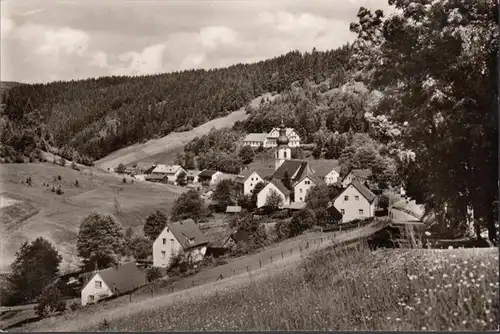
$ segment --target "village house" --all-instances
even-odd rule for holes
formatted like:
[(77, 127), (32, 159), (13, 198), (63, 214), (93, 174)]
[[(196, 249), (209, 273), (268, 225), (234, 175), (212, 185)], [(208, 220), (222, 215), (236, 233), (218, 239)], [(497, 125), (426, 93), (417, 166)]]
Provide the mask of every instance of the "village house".
[(207, 249), (208, 239), (204, 236), (194, 220), (190, 219), (186, 219), (181, 221), (167, 224), (167, 225), (155, 240), (153, 244), (153, 267), (168, 267), (172, 257), (182, 253), (191, 261), (195, 263), (203, 260)]
[(166, 165), (160, 164), (155, 167), (151, 173), (152, 175), (161, 176), (165, 176), (170, 183), (176, 184), (177, 179), (181, 173), (187, 174), (186, 170), (179, 165)]
[(311, 168), (316, 176), (323, 180), (327, 185), (331, 185), (336, 183), (340, 181), (340, 175), (341, 167), (338, 161), (336, 160), (322, 159), (317, 160), (313, 160), (309, 161)]
[(208, 185), (212, 185), (216, 184), (218, 177), (223, 174), (222, 173), (218, 171), (206, 169), (199, 173), (198, 177), (198, 181), (201, 183), (207, 183)]
[(226, 213), (230, 214), (234, 214), (241, 213), (242, 209), (241, 206), (235, 205), (233, 206), (227, 206), (226, 209)]
[(225, 180), (237, 181), (235, 180), (238, 179), (238, 175), (237, 174), (221, 173), (216, 179), (215, 183), (216, 185), (222, 181)]
[(82, 306), (94, 303), (102, 299), (107, 298), (113, 295), (118, 295), (132, 291), (147, 283), (145, 274), (137, 268), (134, 262), (129, 262), (90, 273), (84, 275), (89, 279), (85, 279), (84, 287), (81, 291), (81, 302)]
[(134, 174), (139, 175), (146, 175), (151, 174), (151, 172), (155, 169), (156, 165), (150, 162), (140, 162), (135, 166), (134, 170)]
[(333, 206), (342, 214), (342, 224), (356, 219), (364, 219), (372, 217), (375, 215), (375, 204), (376, 197), (368, 188), (355, 179), (351, 184), (349, 184), (333, 202)]
[[(250, 146), (254, 148), (262, 147), (265, 148), (275, 147), (278, 146), (277, 141), (280, 134), (280, 128), (274, 128), (268, 133), (251, 133), (246, 136), (243, 141), (243, 145)], [(289, 147), (300, 147), (300, 137), (293, 128), (285, 128), (285, 134), (289, 141)]]
[(355, 180), (356, 180), (361, 183), (364, 184), (368, 181), (369, 181), (372, 175), (372, 171), (369, 169), (353, 169), (342, 179), (341, 184), (342, 182), (342, 187), (345, 188), (351, 183)]
[(237, 190), (240, 194), (247, 195), (251, 195), (254, 188), (260, 182), (265, 182), (264, 178), (260, 176), (257, 171), (249, 170), (245, 170), (235, 179)]
[(243, 145), (248, 146), (255, 148), (261, 147), (266, 147), (267, 141), (267, 133), (249, 133), (243, 140)]
[(325, 219), (327, 224), (334, 225), (335, 225), (342, 222), (342, 218), (343, 216), (339, 210), (333, 205), (331, 205), (325, 210), (327, 211)]
[(257, 198), (257, 208), (260, 208), (266, 205), (267, 200), (268, 196), (270, 196), (273, 191), (277, 193), (282, 198), (283, 202), (281, 208), (290, 205), (290, 198), (291, 192), (283, 184), (279, 179), (274, 179), (270, 182), (258, 193)]
[(320, 184), (324, 183), (320, 178), (313, 174), (308, 174), (310, 175), (304, 175), (300, 180), (295, 183), (293, 187), (294, 191), (294, 202), (305, 202), (307, 194), (311, 188)]

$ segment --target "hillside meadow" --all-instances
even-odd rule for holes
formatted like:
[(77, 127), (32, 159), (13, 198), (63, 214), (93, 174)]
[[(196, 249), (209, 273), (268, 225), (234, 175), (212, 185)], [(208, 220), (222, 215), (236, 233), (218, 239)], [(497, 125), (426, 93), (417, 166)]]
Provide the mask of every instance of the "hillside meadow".
[[(76, 254), (76, 238), (81, 221), (92, 212), (113, 215), (122, 226), (124, 231), (131, 226), (135, 232), (142, 233), (142, 225), (146, 217), (156, 209), (170, 210), (176, 198), (185, 190), (180, 187), (136, 181), (132, 184), (130, 179), (124, 184), (123, 178), (92, 167), (85, 167), (77, 170), (48, 163), (36, 164), (2, 164), (0, 179), (1, 212), (4, 231), (1, 236), (2, 254), (1, 271), (7, 271), (17, 250), (24, 241), (30, 241), (39, 236), (45, 237), (55, 245), (63, 257), (62, 271), (74, 269), (79, 260)], [(52, 187), (56, 189), (60, 186), (63, 193), (59, 195), (51, 191)], [(31, 186), (25, 183), (28, 177), (32, 178)]]
[(82, 327), (86, 330), (149, 331), (187, 330), (199, 331), (218, 330), (407, 330), (440, 331), (463, 330), (482, 331), (498, 329), (498, 250), (494, 248), (446, 250), (379, 250), (371, 253), (365, 246), (355, 250), (335, 251), (329, 249), (318, 252), (303, 260), (298, 268), (292, 268), (260, 281), (255, 280), (239, 289), (217, 292), (200, 299), (188, 299), (173, 306), (156, 308), (149, 310), (136, 310), (125, 317), (109, 319), (103, 314), (101, 324)]

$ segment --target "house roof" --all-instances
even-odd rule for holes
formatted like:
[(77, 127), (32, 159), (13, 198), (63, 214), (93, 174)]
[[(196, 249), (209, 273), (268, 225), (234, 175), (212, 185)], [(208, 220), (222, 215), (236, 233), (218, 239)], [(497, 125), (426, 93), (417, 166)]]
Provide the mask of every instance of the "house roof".
[(301, 179), (304, 174), (311, 172), (307, 161), (297, 160), (285, 160), (281, 165), (274, 173), (272, 176), (273, 179), (283, 179), (285, 175), (286, 171), (292, 182)]
[[(255, 173), (260, 176), (263, 180), (265, 176), (261, 175), (259, 172), (259, 171), (251, 169), (244, 169), (235, 179), (235, 181), (239, 183), (243, 183), (254, 173)], [(264, 172), (264, 174), (268, 175), (269, 174)]]
[(139, 162), (135, 168), (135, 170), (140, 171), (144, 171), (148, 170), (152, 168), (155, 168), (156, 165), (150, 162)]
[[(188, 249), (208, 243), (209, 241), (202, 233), (198, 226), (196, 224), (193, 219), (186, 219), (178, 222), (170, 223), (167, 225), (184, 249)], [(193, 240), (193, 242), (189, 242), (189, 240)]]
[(370, 203), (374, 201), (376, 197), (376, 195), (371, 192), (368, 188), (358, 181), (356, 179), (349, 184), (351, 185), (359, 191), (363, 197), (365, 197)]
[(309, 161), (309, 163), (315, 174), (316, 175), (320, 177), (324, 177), (333, 170), (334, 170), (338, 173), (340, 173), (341, 167), (339, 164), (338, 160), (320, 159), (318, 160), (313, 160)]
[(187, 176), (198, 176), (201, 172), (197, 170), (189, 170), (186, 172)]
[(289, 196), (290, 194), (290, 190), (288, 190), (282, 182), (281, 180), (277, 179), (273, 179), (271, 182), (276, 188), (286, 196)]
[(208, 170), (206, 169), (204, 170), (198, 174), (198, 177), (210, 177), (210, 178), (216, 173), (218, 172), (213, 170)]
[(238, 230), (238, 231), (232, 234), (231, 234), (230, 238), (232, 238), (233, 239), (235, 243), (243, 242), (247, 242), (249, 241), (249, 237), (248, 233), (242, 230)]
[(114, 283), (115, 288), (120, 292), (126, 292), (145, 284), (146, 282), (146, 277), (144, 273), (137, 268), (134, 262), (130, 262), (116, 266), (112, 266), (108, 268), (101, 270), (97, 272), (106, 284), (112, 289)]
[(266, 133), (250, 133), (245, 137), (243, 141), (246, 142), (250, 141), (255, 142), (262, 142), (266, 140), (268, 134)]
[(231, 180), (235, 181), (238, 177), (238, 175), (234, 174), (229, 174), (223, 173), (217, 178), (217, 182), (219, 182), (225, 180)]
[(241, 212), (241, 206), (227, 206), (226, 209), (226, 213), (237, 213)]
[(304, 174), (300, 179), (295, 182), (294, 187), (299, 183), (303, 181), (306, 178), (308, 178), (312, 180), (316, 185), (323, 184), (324, 184), (324, 181), (318, 176), (314, 174)]
[(335, 206), (332, 205), (328, 207), (327, 206), (326, 210), (330, 215), (331, 216), (337, 219), (341, 219), (343, 215), (342, 214)]
[(152, 172), (157, 173), (170, 174), (174, 174), (178, 172), (182, 167), (179, 165), (166, 165), (160, 164), (162, 165), (157, 165)]

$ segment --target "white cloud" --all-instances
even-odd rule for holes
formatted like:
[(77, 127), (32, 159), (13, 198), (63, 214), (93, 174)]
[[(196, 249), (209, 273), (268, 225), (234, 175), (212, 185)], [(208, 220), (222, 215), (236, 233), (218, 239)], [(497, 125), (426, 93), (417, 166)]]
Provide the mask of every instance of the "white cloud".
[(164, 43), (145, 47), (141, 52), (134, 52), (134, 51), (125, 53), (118, 56), (119, 60), (123, 62), (125, 66), (118, 67), (114, 72), (115, 74), (128, 75), (153, 74), (162, 71), (163, 52), (165, 48)]
[(8, 38), (11, 34), (15, 27), (15, 25), (14, 21), (7, 17), (2, 15), (0, 19), (0, 35), (2, 40)]
[(89, 65), (92, 66), (96, 66), (100, 68), (107, 68), (108, 66), (108, 58), (106, 53), (102, 51), (97, 51), (92, 55), (92, 59)]

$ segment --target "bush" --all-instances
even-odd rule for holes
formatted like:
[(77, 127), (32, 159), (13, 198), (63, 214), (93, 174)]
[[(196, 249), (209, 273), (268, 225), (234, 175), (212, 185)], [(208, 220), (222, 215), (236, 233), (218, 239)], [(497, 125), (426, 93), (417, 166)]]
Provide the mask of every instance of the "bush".
[(78, 302), (73, 302), (69, 305), (69, 309), (74, 312), (74, 311), (78, 310), (81, 306)]
[(107, 319), (103, 319), (100, 323), (99, 321), (98, 330), (102, 331), (110, 329), (110, 325), (111, 325), (109, 321)]
[(127, 182), (125, 176), (122, 180), (122, 183), (126, 184)]
[(163, 277), (163, 274), (160, 268), (156, 267), (151, 267), (153, 268), (148, 269), (146, 275), (147, 281), (149, 282), (153, 282), (158, 280)]
[(59, 175), (58, 174), (57, 178), (60, 182), (62, 179), (63, 178)]
[(56, 194), (61, 195), (63, 194), (63, 192), (59, 186), (56, 191)]
[(66, 304), (62, 299), (62, 295), (60, 291), (55, 284), (51, 284), (42, 290), (42, 294), (38, 297), (37, 302), (38, 303), (35, 307), (35, 312), (41, 319), (49, 315), (57, 313), (62, 312), (66, 309)]
[(79, 187), (79, 181), (77, 180), (75, 180), (75, 187)]

